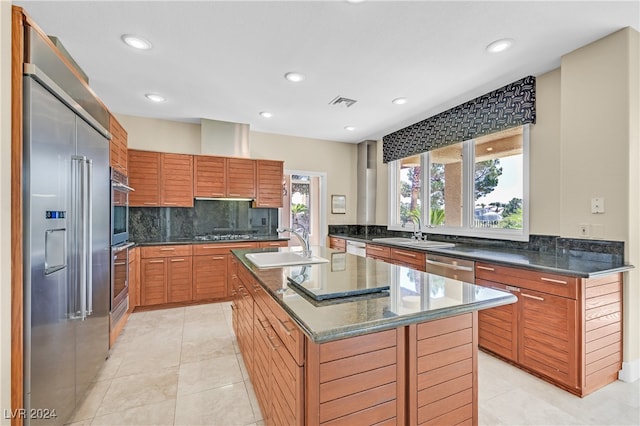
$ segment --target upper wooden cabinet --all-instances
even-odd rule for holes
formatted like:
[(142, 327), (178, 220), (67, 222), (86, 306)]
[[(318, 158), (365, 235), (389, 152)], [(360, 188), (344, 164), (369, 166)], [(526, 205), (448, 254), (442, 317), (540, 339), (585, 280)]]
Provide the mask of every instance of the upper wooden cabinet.
[(127, 133), (125, 130), (112, 114), (110, 117), (110, 128), (109, 130), (112, 135), (112, 138), (110, 142), (110, 166), (120, 172), (126, 175), (128, 166), (128, 154), (127, 149), (128, 145), (127, 138)]
[(227, 197), (226, 188), (226, 158), (213, 156), (196, 155), (194, 158), (194, 197)]
[(129, 194), (129, 205), (135, 207), (193, 207), (193, 155), (175, 154), (133, 150), (129, 150), (129, 185), (136, 190)]
[(226, 158), (226, 170), (227, 190), (226, 192), (228, 197), (249, 198), (255, 198), (256, 194), (256, 160), (237, 158)]
[(147, 151), (128, 150), (128, 165), (130, 170), (129, 177), (129, 185), (135, 190), (129, 193), (129, 205), (135, 207), (156, 207), (160, 206), (160, 153)]
[(257, 172), (257, 190), (255, 203), (254, 207), (274, 207), (276, 208), (283, 207), (283, 195), (282, 191), (283, 171), (283, 162), (270, 160), (256, 160)]
[(193, 155), (161, 153), (161, 160), (161, 206), (168, 206), (193, 207), (194, 203), (193, 186)]
[(239, 158), (208, 156), (194, 156), (194, 196), (199, 197), (205, 197), (252, 198), (256, 198), (256, 160)]

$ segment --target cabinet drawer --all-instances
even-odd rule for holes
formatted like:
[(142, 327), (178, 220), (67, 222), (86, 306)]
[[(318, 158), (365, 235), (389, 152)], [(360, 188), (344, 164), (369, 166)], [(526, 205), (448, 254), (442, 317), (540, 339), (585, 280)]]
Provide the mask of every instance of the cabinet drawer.
[(341, 238), (334, 237), (330, 237), (329, 240), (330, 249), (331, 248), (338, 250), (345, 251), (346, 249), (346, 243), (345, 239)]
[(390, 247), (383, 246), (371, 244), (366, 244), (366, 253), (367, 257), (371, 257), (380, 259), (389, 258), (391, 257), (390, 251)]
[(391, 255), (391, 259), (398, 262), (416, 267), (416, 269), (423, 270), (425, 269), (425, 253), (401, 249), (391, 248), (390, 251)]
[(141, 258), (156, 258), (161, 257), (184, 256), (192, 256), (192, 245), (163, 245), (161, 246), (155, 246), (141, 247)]
[(193, 245), (193, 254), (198, 255), (229, 254), (231, 250), (238, 249), (248, 249), (257, 248), (259, 244), (251, 242), (245, 243), (215, 243), (197, 244)]
[(477, 262), (476, 267), (476, 278), (503, 283), (515, 287), (519, 287), (541, 292), (569, 298), (576, 299), (577, 295), (578, 278), (543, 272), (533, 271)]
[(304, 361), (304, 336), (302, 332), (291, 318), (277, 302), (268, 296), (261, 298), (261, 302), (264, 301), (269, 308), (265, 312), (275, 332), (283, 343), (286, 348), (298, 365), (303, 365)]
[(288, 240), (283, 240), (281, 241), (272, 241), (260, 242), (259, 245), (260, 248), (265, 248), (284, 247), (288, 247)]

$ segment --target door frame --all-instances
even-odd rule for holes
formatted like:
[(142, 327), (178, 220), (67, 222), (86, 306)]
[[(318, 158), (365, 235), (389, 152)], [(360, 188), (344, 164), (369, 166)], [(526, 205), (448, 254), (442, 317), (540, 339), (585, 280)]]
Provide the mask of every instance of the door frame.
[[(318, 208), (319, 214), (319, 233), (318, 237), (320, 246), (326, 246), (326, 242), (328, 234), (327, 219), (327, 210), (326, 206), (328, 205), (327, 198), (327, 173), (325, 172), (306, 171), (293, 169), (285, 169), (283, 173), (286, 175), (305, 175), (319, 178), (319, 204)], [(281, 226), (282, 220), (282, 213), (283, 209), (279, 209), (278, 226)], [(290, 193), (287, 197), (290, 204)]]

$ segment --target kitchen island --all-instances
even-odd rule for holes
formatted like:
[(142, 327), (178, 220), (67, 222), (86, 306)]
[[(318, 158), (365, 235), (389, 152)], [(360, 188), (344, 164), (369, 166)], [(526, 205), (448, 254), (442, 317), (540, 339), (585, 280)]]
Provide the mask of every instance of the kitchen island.
[(320, 247), (313, 247), (313, 254), (329, 261), (309, 266), (257, 269), (245, 254), (261, 250), (233, 250), (236, 273), (232, 269), (233, 323), (239, 346), (267, 424), (477, 424), (477, 311), (516, 302), (516, 297), (508, 293)]

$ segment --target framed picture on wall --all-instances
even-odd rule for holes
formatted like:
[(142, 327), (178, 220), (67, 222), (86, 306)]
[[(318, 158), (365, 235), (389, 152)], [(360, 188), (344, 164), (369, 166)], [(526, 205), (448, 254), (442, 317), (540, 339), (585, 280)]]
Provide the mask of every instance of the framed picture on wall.
[(344, 195), (332, 195), (331, 198), (331, 210), (332, 214), (346, 214), (346, 196)]

